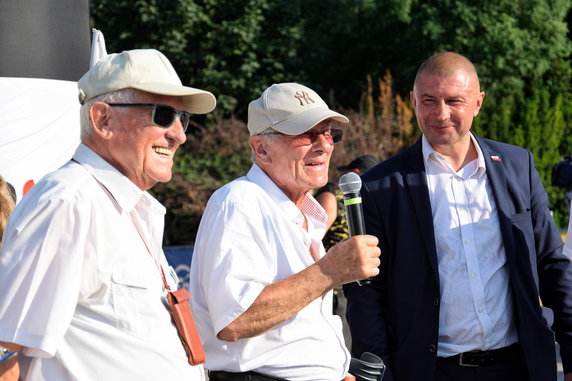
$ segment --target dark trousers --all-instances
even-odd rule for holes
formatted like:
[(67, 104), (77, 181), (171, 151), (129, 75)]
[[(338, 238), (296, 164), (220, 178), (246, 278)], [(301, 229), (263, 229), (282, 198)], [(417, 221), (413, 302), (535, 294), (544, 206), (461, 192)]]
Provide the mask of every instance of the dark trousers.
[(526, 372), (524, 362), (520, 354), (517, 350), (514, 355), (501, 362), (492, 364), (473, 367), (463, 366), (459, 365), (458, 358), (437, 358), (437, 367), (434, 381), (529, 381)]

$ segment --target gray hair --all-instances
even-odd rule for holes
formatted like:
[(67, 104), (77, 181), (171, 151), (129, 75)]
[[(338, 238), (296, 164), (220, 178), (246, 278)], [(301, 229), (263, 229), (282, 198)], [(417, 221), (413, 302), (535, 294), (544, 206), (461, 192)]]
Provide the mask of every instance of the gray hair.
[(93, 103), (100, 101), (100, 102), (111, 103), (131, 103), (138, 91), (138, 90), (130, 88), (123, 89), (106, 93), (95, 97), (89, 100), (84, 104), (82, 106), (80, 110), (80, 137), (82, 142), (84, 143), (90, 139), (93, 133), (92, 123), (89, 111)]
[[(262, 139), (268, 144), (272, 143), (278, 138), (280, 133), (278, 131), (271, 127), (268, 128), (253, 136), (261, 136)], [(252, 149), (251, 152), (251, 162), (256, 164), (256, 157), (255, 153)]]

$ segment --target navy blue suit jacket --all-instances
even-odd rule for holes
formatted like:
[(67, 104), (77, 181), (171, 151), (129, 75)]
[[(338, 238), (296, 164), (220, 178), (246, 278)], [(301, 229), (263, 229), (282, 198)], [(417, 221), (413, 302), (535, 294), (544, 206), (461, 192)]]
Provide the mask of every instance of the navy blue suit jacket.
[[(380, 273), (369, 286), (359, 286), (355, 283), (343, 286), (348, 300), (347, 315), (352, 337), (352, 353), (356, 358), (366, 351), (380, 355), (389, 367), (384, 380), (409, 381), (432, 380), (435, 371), (437, 350), (440, 295), (439, 276), (431, 208), (422, 153), (422, 142), (420, 138), (415, 145), (374, 167), (363, 176), (362, 195), (367, 233), (379, 237), (382, 251)], [(559, 343), (565, 371), (572, 367), (572, 266), (570, 260), (562, 254), (563, 243), (549, 211), (548, 199), (534, 165), (531, 151), (518, 147), (481, 138), (477, 139), (486, 161), (486, 174), (497, 206), (501, 233), (506, 253), (518, 335), (530, 379), (534, 381), (556, 380), (554, 332)], [(554, 311), (554, 325), (543, 311), (540, 301)]]

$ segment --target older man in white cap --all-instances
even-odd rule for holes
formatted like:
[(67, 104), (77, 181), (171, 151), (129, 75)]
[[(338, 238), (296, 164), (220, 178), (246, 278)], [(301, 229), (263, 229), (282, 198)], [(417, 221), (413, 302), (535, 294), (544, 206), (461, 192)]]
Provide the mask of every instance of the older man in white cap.
[(351, 357), (345, 346), (340, 318), (332, 314), (332, 289), (341, 284), (365, 278), (378, 273), (380, 251), (377, 247), (377, 239), (371, 236), (357, 236), (341, 243), (325, 253), (321, 240), (325, 232), (326, 214), (308, 191), (326, 184), (330, 158), (335, 144), (341, 140), (343, 131), (333, 127), (333, 121), (348, 123), (347, 117), (329, 109), (325, 102), (311, 89), (296, 83), (274, 84), (264, 91), (260, 98), (250, 103), (248, 125), (254, 164), (247, 175), (228, 184), (215, 192), (209, 201), (199, 227), (191, 268), (191, 304), (207, 355), (206, 367), (211, 380), (343, 380), (348, 370)]
[(190, 365), (165, 300), (168, 289), (175, 290), (177, 283), (161, 249), (165, 209), (146, 191), (156, 183), (170, 180), (175, 151), (185, 140), (190, 113), (209, 113), (217, 102), (211, 93), (183, 85), (167, 58), (157, 50), (134, 50), (110, 55), (101, 60), (82, 77), (78, 83), (81, 103), (81, 143), (70, 162), (42, 179), (21, 201), (12, 214), (5, 232), (0, 262), (0, 339), (21, 349), (22, 380), (204, 380), (203, 367)]

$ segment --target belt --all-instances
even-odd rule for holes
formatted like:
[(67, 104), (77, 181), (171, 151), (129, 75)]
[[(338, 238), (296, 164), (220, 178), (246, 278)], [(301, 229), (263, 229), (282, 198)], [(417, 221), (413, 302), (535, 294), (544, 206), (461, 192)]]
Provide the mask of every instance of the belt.
[(483, 351), (471, 351), (462, 353), (454, 356), (443, 358), (445, 360), (451, 360), (457, 362), (459, 366), (470, 367), (475, 367), (506, 363), (518, 359), (519, 355), (519, 347), (517, 343), (510, 346), (498, 349)]
[(208, 371), (209, 380), (215, 381), (288, 381), (285, 379), (279, 378), (265, 375), (257, 372), (252, 371), (236, 373), (232, 372), (220, 371)]

